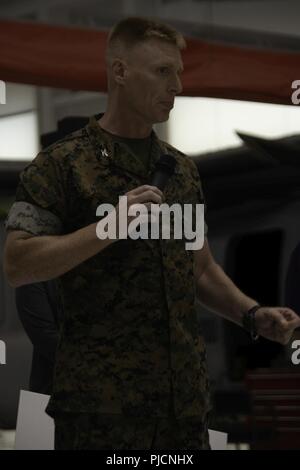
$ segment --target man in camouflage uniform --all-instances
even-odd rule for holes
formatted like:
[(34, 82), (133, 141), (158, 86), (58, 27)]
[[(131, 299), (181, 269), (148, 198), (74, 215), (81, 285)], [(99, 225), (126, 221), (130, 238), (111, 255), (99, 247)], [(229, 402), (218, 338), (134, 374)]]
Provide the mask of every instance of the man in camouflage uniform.
[[(56, 420), (55, 449), (209, 449), (207, 419), (210, 406), (204, 342), (196, 319), (195, 300), (197, 293), (202, 303), (241, 325), (244, 312), (257, 304), (236, 287), (212, 258), (206, 238), (203, 248), (194, 252), (185, 249), (185, 239), (141, 239), (99, 240), (96, 235), (96, 208), (103, 203), (109, 203), (118, 209), (119, 195), (127, 195), (128, 207), (136, 203), (198, 204), (204, 201), (197, 169), (192, 159), (158, 139), (152, 128), (153, 123), (167, 120), (176, 94), (180, 93), (182, 64), (180, 49), (185, 46), (182, 35), (166, 25), (143, 19), (130, 18), (121, 22), (110, 33), (107, 52), (109, 102), (105, 115), (92, 118), (86, 127), (75, 132), (41, 152), (22, 173), (15, 202), (7, 220), (8, 235), (5, 253), (5, 269), (10, 283), (15, 286), (58, 277), (64, 310), (64, 320), (57, 351), (53, 393), (46, 411)], [(282, 342), (287, 342), (297, 324), (293, 311), (277, 308), (260, 308), (256, 315), (256, 326), (259, 333)], [(176, 159), (175, 173), (170, 177), (163, 193), (150, 184), (158, 159), (167, 152)]]

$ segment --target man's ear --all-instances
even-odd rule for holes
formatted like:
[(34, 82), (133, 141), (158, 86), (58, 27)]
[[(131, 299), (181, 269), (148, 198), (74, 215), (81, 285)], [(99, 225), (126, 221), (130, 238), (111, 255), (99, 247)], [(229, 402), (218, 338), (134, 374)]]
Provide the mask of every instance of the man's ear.
[(128, 73), (127, 66), (124, 60), (117, 58), (113, 61), (112, 67), (113, 77), (116, 83), (120, 85), (124, 84)]

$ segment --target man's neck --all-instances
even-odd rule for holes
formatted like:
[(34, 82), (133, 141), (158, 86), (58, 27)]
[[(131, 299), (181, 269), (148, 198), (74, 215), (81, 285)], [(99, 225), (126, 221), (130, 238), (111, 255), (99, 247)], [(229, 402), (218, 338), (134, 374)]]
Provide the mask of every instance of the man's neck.
[(136, 116), (132, 116), (132, 113), (125, 110), (124, 111), (120, 110), (116, 113), (112, 111), (108, 108), (104, 115), (98, 120), (100, 127), (109, 132), (120, 137), (141, 139), (149, 137), (152, 131), (152, 125), (146, 123), (140, 118)]

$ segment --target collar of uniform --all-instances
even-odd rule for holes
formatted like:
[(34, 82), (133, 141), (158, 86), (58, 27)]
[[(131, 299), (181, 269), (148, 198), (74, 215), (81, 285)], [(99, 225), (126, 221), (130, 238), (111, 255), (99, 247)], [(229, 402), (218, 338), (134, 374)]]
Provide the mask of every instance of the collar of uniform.
[(165, 146), (163, 142), (159, 140), (155, 132), (152, 130), (152, 145), (148, 171), (146, 170), (142, 161), (135, 155), (130, 152), (130, 158), (128, 158), (128, 148), (121, 143), (114, 141), (108, 133), (104, 132), (98, 124), (98, 120), (104, 114), (100, 114), (91, 117), (86, 127), (88, 135), (94, 146), (97, 158), (102, 164), (113, 164), (118, 167), (142, 177), (149, 179), (154, 170), (156, 165), (162, 154), (172, 154), (177, 161), (177, 164), (175, 168), (175, 173), (180, 173), (180, 163), (178, 160), (177, 155), (172, 152)]
[(181, 173), (180, 166), (180, 162), (178, 158), (176, 153), (174, 151), (170, 150), (169, 146), (159, 139), (154, 131), (152, 131), (152, 144), (151, 157), (149, 165), (149, 169), (148, 173), (150, 174), (155, 170), (155, 166), (160, 158), (163, 154), (167, 154), (171, 155), (176, 159), (177, 163), (174, 172), (178, 174)]

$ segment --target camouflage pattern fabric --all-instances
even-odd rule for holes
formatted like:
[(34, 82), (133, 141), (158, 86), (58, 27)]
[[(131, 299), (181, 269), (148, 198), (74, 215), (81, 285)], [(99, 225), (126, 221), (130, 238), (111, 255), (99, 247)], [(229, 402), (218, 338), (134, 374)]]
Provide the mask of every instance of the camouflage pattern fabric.
[[(206, 352), (195, 309), (195, 287), (193, 271), (194, 253), (185, 249), (185, 240), (173, 239), (171, 230), (171, 239), (147, 240), (119, 240), (59, 278), (59, 283), (64, 309), (64, 320), (57, 351), (53, 393), (46, 411), (52, 416), (62, 412), (100, 413), (119, 414), (135, 417), (167, 417), (171, 382), (174, 390), (174, 408), (176, 419), (194, 416), (204, 417), (210, 408), (209, 387), (206, 366)], [(101, 203), (117, 204), (120, 196), (140, 185), (149, 184), (156, 163), (164, 152), (173, 155), (177, 162), (174, 175), (170, 178), (164, 191), (166, 204), (204, 202), (197, 168), (193, 160), (160, 140), (152, 132), (152, 149), (148, 169), (130, 150), (101, 129), (93, 116), (87, 126), (73, 133), (42, 151), (22, 173), (16, 199), (8, 218), (7, 229), (22, 229), (21, 220), (26, 218), (16, 203), (32, 204), (32, 213), (37, 214), (36, 207), (50, 213), (47, 222), (35, 218), (24, 224), (24, 229), (36, 235), (51, 233), (68, 234), (97, 221), (96, 208)]]
[(198, 417), (185, 418), (178, 421), (171, 417), (167, 418), (126, 417), (118, 415), (94, 414), (82, 414), (64, 413), (55, 417), (55, 450), (210, 450), (208, 431)]
[(37, 228), (38, 230), (38, 234), (56, 235), (61, 232), (61, 222), (55, 215), (50, 212), (30, 203), (21, 201), (16, 201), (11, 209), (5, 222), (5, 228), (9, 227), (18, 230), (22, 230), (30, 233), (37, 234)]

